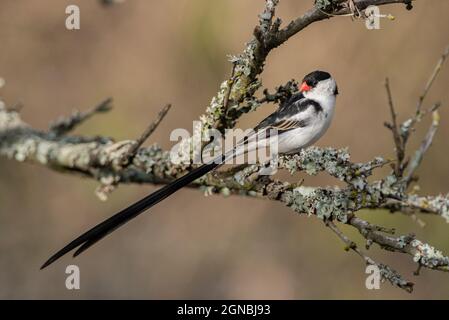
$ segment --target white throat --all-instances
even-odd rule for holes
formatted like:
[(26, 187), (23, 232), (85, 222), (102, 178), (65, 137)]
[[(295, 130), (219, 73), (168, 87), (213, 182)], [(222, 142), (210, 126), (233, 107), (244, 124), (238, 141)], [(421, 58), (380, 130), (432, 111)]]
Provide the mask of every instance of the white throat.
[(311, 99), (319, 103), (322, 107), (324, 112), (333, 112), (335, 104), (336, 98), (335, 91), (336, 93), (336, 83), (333, 78), (329, 78), (329, 79), (321, 81), (313, 88), (309, 91), (303, 92), (303, 94), (306, 98)]
[(336, 95), (332, 94), (331, 95), (327, 94), (320, 94), (313, 91), (308, 91), (310, 92), (304, 92), (303, 95), (307, 98), (315, 101), (319, 103), (322, 107), (324, 112), (327, 113), (333, 113), (336, 101)]

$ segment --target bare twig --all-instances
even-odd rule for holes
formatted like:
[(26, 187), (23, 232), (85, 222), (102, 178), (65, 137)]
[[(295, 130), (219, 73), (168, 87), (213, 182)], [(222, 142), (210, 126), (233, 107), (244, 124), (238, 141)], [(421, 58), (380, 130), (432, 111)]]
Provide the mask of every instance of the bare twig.
[(60, 136), (72, 130), (79, 125), (97, 113), (101, 113), (106, 112), (111, 110), (112, 106), (112, 98), (108, 98), (95, 107), (87, 111), (83, 112), (75, 111), (71, 116), (67, 117), (62, 117), (50, 125), (49, 131), (56, 136)]
[(347, 246), (345, 249), (346, 251), (351, 250), (358, 254), (365, 262), (368, 265), (375, 265), (379, 270), (382, 278), (387, 280), (393, 285), (405, 290), (410, 293), (413, 291), (413, 283), (406, 280), (396, 271), (385, 265), (377, 263), (373, 259), (366, 255), (363, 251), (359, 249), (355, 242), (351, 240), (331, 221), (326, 221), (325, 223), (327, 227), (329, 227)]
[(398, 177), (402, 176), (403, 170), (403, 162), (405, 154), (405, 146), (401, 137), (398, 126), (397, 121), (397, 116), (394, 107), (391, 90), (388, 77), (385, 81), (385, 86), (387, 94), (388, 103), (390, 110), (392, 123), (384, 123), (392, 132), (395, 145), (396, 152), (397, 162), (395, 166), (395, 172)]
[(415, 154), (410, 162), (406, 176), (404, 177), (404, 181), (409, 184), (416, 170), (420, 164), (422, 160), (425, 153), (426, 153), (432, 142), (439, 125), (440, 117), (438, 112), (436, 109), (439, 105), (438, 103), (437, 106), (432, 113), (432, 122), (430, 127), (424, 139), (421, 144), (419, 149), (415, 153)]
[(156, 129), (160, 123), (164, 118), (170, 109), (171, 108), (171, 104), (166, 104), (161, 110), (156, 118), (145, 130), (142, 134), (131, 147), (128, 152), (123, 155), (123, 164), (126, 165), (132, 162), (132, 159), (136, 156), (137, 152), (139, 149), (148, 138)]
[(109, 6), (122, 3), (126, 1), (124, 0), (100, 0), (100, 3), (105, 6)]
[(420, 96), (418, 100), (418, 101), (416, 109), (416, 113), (419, 114), (421, 111), (424, 100), (433, 84), (435, 80), (442, 68), (446, 59), (449, 54), (449, 44), (445, 49), (443, 53), (437, 63)]
[(428, 93), (444, 64), (449, 53), (449, 44), (445, 49), (443, 53), (437, 63), (431, 75), (427, 81), (422, 93), (421, 94), (418, 99), (415, 115), (411, 118), (403, 122), (401, 126), (401, 135), (404, 145), (406, 144), (417, 122), (419, 122), (426, 112), (422, 110), (423, 103)]
[(375, 264), (373, 260), (369, 257), (362, 251), (358, 248), (356, 243), (348, 238), (332, 221), (328, 220), (326, 222), (325, 220), (325, 225), (330, 229), (346, 244), (345, 251), (352, 250), (358, 254), (358, 255), (364, 259), (365, 263), (374, 264)]
[(364, 238), (378, 244), (382, 249), (395, 252), (405, 253), (413, 257), (413, 261), (426, 268), (449, 272), (449, 257), (445, 256), (439, 251), (428, 244), (424, 243), (417, 239), (413, 234), (396, 237), (387, 234), (370, 223), (355, 216), (352, 216), (347, 222), (347, 224), (351, 225), (357, 229)]
[(406, 168), (408, 172), (406, 176), (402, 181), (407, 187), (413, 180), (413, 174), (416, 170), (422, 160), (424, 154), (430, 146), (436, 131), (438, 127), (439, 117), (437, 110), (441, 104), (437, 103), (429, 109), (433, 115), (433, 121), (428, 133), (423, 141), (419, 150), (417, 150), (412, 160), (404, 162), (406, 147), (406, 145), (411, 133), (414, 129), (415, 124), (421, 120), (423, 116), (427, 114), (427, 110), (422, 110), (423, 102), (441, 69), (449, 53), (449, 46), (447, 46), (437, 63), (430, 77), (427, 82), (423, 91), (418, 100), (416, 111), (414, 116), (403, 122), (398, 128), (397, 117), (394, 107), (391, 90), (388, 78), (386, 78), (385, 85), (391, 115), (392, 123), (385, 123), (385, 126), (392, 131), (395, 145), (397, 161), (396, 165), (394, 166), (395, 174), (398, 178), (402, 177)]

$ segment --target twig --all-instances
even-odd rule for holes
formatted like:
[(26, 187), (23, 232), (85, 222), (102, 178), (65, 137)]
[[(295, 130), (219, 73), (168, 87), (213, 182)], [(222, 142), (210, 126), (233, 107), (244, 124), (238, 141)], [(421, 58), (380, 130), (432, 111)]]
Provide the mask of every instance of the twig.
[(413, 256), (413, 261), (427, 268), (448, 272), (449, 270), (449, 257), (445, 256), (438, 250), (426, 243), (424, 243), (416, 238), (414, 234), (399, 236), (397, 237), (386, 234), (370, 223), (355, 216), (352, 216), (346, 223), (356, 228), (363, 237), (379, 245), (382, 249), (390, 251), (404, 253)]
[(128, 152), (123, 155), (122, 162), (124, 166), (132, 162), (132, 160), (136, 155), (138, 150), (148, 138), (156, 129), (160, 123), (164, 118), (170, 109), (172, 104), (166, 104), (161, 110), (156, 118), (146, 129), (142, 134), (135, 142), (131, 147)]
[(95, 107), (87, 111), (83, 112), (76, 111), (68, 117), (62, 117), (50, 125), (49, 132), (56, 136), (60, 136), (72, 130), (79, 125), (97, 113), (101, 113), (106, 112), (111, 110), (112, 106), (112, 98), (108, 98)]
[(405, 290), (410, 294), (413, 290), (413, 283), (406, 280), (396, 271), (385, 265), (377, 263), (373, 259), (366, 255), (363, 251), (359, 249), (355, 242), (351, 240), (331, 221), (326, 221), (325, 224), (330, 229), (348, 246), (345, 249), (346, 251), (351, 250), (358, 254), (365, 262), (368, 265), (375, 265), (379, 270), (380, 274), (382, 278), (387, 280), (393, 285)]
[(449, 54), (449, 44), (445, 49), (442, 55), (438, 61), (430, 77), (427, 82), (423, 91), (418, 100), (417, 106), (416, 108), (416, 112), (418, 115), (421, 111), (422, 106), (425, 98), (440, 71), (441, 71), (443, 65), (446, 59)]
[(422, 117), (427, 112), (423, 112), (422, 109), (423, 103), (429, 91), (446, 60), (446, 59), (449, 54), (449, 44), (445, 49), (442, 55), (438, 61), (421, 94), (418, 99), (415, 115), (411, 118), (405, 121), (401, 125), (401, 136), (403, 140), (403, 144), (405, 145), (409, 139), (410, 135), (413, 130), (416, 123), (420, 121)]
[(268, 89), (264, 89), (263, 91), (264, 97), (263, 97), (256, 102), (260, 103), (273, 102), (278, 103), (282, 103), (290, 98), (294, 93), (298, 91), (298, 86), (297, 82), (293, 79), (292, 79), (285, 84), (275, 88), (276, 89), (275, 93), (271, 94), (269, 93)]
[(422, 160), (424, 154), (430, 146), (438, 126), (439, 118), (438, 114), (436, 111), (441, 104), (437, 103), (429, 110), (433, 113), (433, 119), (432, 124), (420, 148), (415, 154), (412, 161), (406, 161), (404, 164), (406, 145), (411, 133), (414, 129), (415, 124), (421, 120), (424, 115), (428, 113), (428, 111), (422, 111), (423, 102), (434, 82), (441, 69), (449, 53), (449, 44), (445, 49), (442, 55), (438, 61), (430, 77), (427, 82), (423, 91), (418, 100), (416, 111), (414, 116), (403, 122), (398, 128), (397, 117), (394, 107), (389, 80), (387, 77), (385, 81), (385, 86), (391, 115), (392, 123), (385, 123), (385, 126), (392, 131), (396, 151), (397, 163), (394, 167), (396, 176), (400, 178), (403, 176), (405, 170), (408, 170), (407, 176), (402, 180), (407, 187), (413, 179), (413, 174)]
[(398, 126), (397, 121), (397, 116), (394, 107), (392, 95), (388, 77), (385, 80), (385, 86), (387, 94), (388, 103), (390, 110), (392, 124), (385, 123), (386, 127), (390, 129), (392, 132), (395, 145), (396, 152), (397, 162), (395, 166), (395, 172), (398, 177), (402, 176), (403, 170), (403, 162), (405, 154), (405, 146), (401, 137)]
[(439, 125), (440, 117), (438, 111), (436, 110), (440, 104), (437, 104), (434, 111), (432, 113), (432, 123), (424, 139), (421, 144), (419, 149), (416, 151), (414, 156), (410, 162), (406, 176), (405, 175), (404, 180), (408, 185), (412, 178), (414, 173), (420, 164), (425, 154), (431, 145), (432, 142)]
[(124, 0), (100, 0), (100, 3), (105, 6), (109, 6), (122, 3), (126, 1)]
[(370, 257), (369, 257), (362, 252), (357, 246), (355, 242), (351, 240), (342, 232), (340, 230), (332, 221), (328, 220), (326, 222), (325, 220), (325, 225), (335, 233), (346, 245), (345, 251), (352, 250), (358, 254), (359, 256), (363, 258), (366, 263), (374, 264)]

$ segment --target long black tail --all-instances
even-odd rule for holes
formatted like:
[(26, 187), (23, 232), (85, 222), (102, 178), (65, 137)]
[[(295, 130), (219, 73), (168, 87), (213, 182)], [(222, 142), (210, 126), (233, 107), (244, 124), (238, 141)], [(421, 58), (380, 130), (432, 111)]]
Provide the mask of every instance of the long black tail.
[(114, 215), (96, 226), (83, 234), (71, 242), (52, 256), (42, 265), (41, 270), (54, 262), (67, 253), (80, 246), (80, 247), (74, 254), (75, 257), (87, 249), (107, 235), (148, 209), (177, 191), (220, 165), (219, 163), (211, 163), (200, 166), (182, 177), (158, 190), (130, 206)]

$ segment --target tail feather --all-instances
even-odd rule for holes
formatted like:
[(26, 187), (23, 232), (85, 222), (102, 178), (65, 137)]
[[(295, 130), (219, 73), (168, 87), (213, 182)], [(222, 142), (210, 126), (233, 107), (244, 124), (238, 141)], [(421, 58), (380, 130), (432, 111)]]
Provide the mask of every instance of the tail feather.
[(52, 256), (42, 265), (41, 270), (54, 262), (67, 253), (80, 246), (80, 248), (75, 252), (74, 256), (78, 255), (115, 230), (137, 216), (141, 213), (163, 200), (183, 187), (191, 183), (195, 180), (221, 165), (218, 163), (210, 163), (199, 167), (171, 183), (165, 186), (144, 198), (107, 219), (83, 234), (71, 242)]

